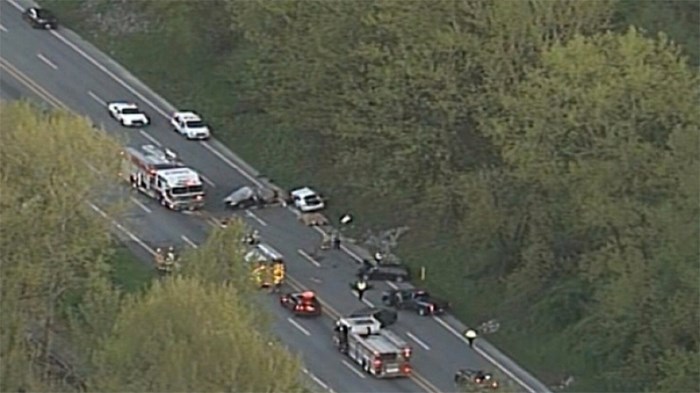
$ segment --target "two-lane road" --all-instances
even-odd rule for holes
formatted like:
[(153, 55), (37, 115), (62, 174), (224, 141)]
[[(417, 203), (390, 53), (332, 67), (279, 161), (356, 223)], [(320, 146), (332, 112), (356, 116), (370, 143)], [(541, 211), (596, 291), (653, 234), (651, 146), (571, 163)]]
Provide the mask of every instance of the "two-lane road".
[[(221, 215), (221, 206), (217, 204), (232, 188), (257, 181), (254, 175), (240, 170), (245, 167), (229, 152), (221, 149), (216, 142), (189, 142), (174, 133), (166, 119), (173, 108), (138, 83), (129, 75), (70, 31), (48, 32), (30, 29), (21, 19), (14, 2), (2, 2), (0, 17), (0, 56), (4, 64), (0, 86), (2, 98), (52, 96), (51, 102), (92, 118), (95, 123), (104, 125), (107, 131), (136, 144), (153, 143), (165, 145), (177, 151), (185, 162), (202, 172), (208, 183), (209, 215)], [(357, 368), (347, 367), (347, 359), (342, 358), (330, 345), (330, 320), (315, 321), (291, 320), (273, 303), (271, 309), (278, 318), (275, 330), (287, 346), (302, 353), (309, 370), (332, 390), (339, 391), (453, 391), (452, 376), (457, 367), (492, 368), (466, 344), (460, 335), (461, 326), (450, 318), (422, 318), (409, 313), (402, 313), (398, 325), (393, 329), (414, 345), (417, 377), (411, 380), (379, 381), (357, 373)], [(270, 208), (243, 215), (247, 222), (284, 255), (288, 263), (289, 274), (298, 285), (315, 290), (336, 312), (347, 313), (362, 306), (350, 291), (348, 285), (357, 266), (352, 257), (340, 252), (330, 252), (322, 259), (310, 259), (303, 251), (311, 251), (320, 241), (319, 233), (300, 224), (293, 213), (284, 208)], [(149, 246), (174, 243), (192, 246), (204, 241), (210, 223), (201, 217), (173, 213), (137, 196), (136, 210), (128, 217), (119, 218), (121, 223)], [(144, 130), (127, 130), (120, 127), (106, 114), (105, 101), (125, 99), (136, 102), (151, 115), (153, 124)], [(505, 370), (530, 391), (547, 391), (545, 387), (526, 373)], [(380, 291), (391, 287), (378, 282), (378, 290), (367, 294), (368, 302), (379, 305)]]

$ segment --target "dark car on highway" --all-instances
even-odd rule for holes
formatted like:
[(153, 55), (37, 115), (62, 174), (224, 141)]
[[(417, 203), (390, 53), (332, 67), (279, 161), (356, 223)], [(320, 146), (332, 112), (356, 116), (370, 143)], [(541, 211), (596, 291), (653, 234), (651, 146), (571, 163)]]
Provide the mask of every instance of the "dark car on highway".
[(397, 309), (412, 310), (416, 311), (420, 315), (439, 315), (445, 313), (449, 307), (449, 303), (443, 300), (432, 296), (426, 291), (418, 289), (401, 289), (397, 290), (391, 290), (384, 293), (381, 299), (385, 305), (397, 308)]
[(368, 307), (356, 311), (348, 316), (352, 318), (359, 317), (372, 317), (380, 323), (382, 328), (384, 328), (393, 324), (397, 322), (398, 316), (396, 311), (390, 309), (378, 307)]
[(390, 281), (399, 282), (410, 281), (411, 276), (409, 270), (406, 266), (399, 264), (375, 264), (365, 261), (357, 273), (358, 278), (361, 278), (367, 281)]
[(58, 26), (58, 21), (56, 17), (48, 10), (36, 7), (30, 7), (25, 10), (22, 15), (23, 19), (29, 23), (33, 28), (38, 28), (48, 30), (56, 29)]

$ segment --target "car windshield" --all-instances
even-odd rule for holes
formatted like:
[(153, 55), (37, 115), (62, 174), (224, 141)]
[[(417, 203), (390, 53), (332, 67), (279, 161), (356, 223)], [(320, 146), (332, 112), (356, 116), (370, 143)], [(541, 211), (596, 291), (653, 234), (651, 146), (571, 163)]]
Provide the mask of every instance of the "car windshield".
[(414, 297), (415, 299), (424, 301), (429, 299), (429, 294), (426, 292), (417, 292), (419, 293), (415, 293)]
[(49, 19), (53, 18), (53, 16), (49, 11), (41, 9), (39, 9), (38, 8), (37, 13), (38, 18), (43, 19)]
[(189, 194), (198, 193), (196, 194), (203, 192), (203, 186), (201, 185), (194, 185), (196, 186), (178, 187), (172, 188), (171, 192), (173, 196), (181, 195), (185, 194), (185, 195)]
[(205, 126), (205, 124), (201, 121), (187, 121), (186, 123), (186, 127), (189, 128), (204, 128)]
[(140, 114), (140, 111), (136, 108), (123, 108), (121, 112), (123, 114)]
[(305, 196), (304, 201), (305, 201), (307, 205), (315, 205), (320, 203), (321, 202), (319, 197), (316, 195)]

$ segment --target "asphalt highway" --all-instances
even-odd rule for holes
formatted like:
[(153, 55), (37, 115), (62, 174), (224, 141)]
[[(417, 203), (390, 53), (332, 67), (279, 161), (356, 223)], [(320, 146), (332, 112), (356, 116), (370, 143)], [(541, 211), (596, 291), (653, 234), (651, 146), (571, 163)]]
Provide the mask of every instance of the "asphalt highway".
[[(204, 213), (186, 215), (168, 211), (140, 195), (124, 192), (133, 202), (133, 208), (115, 219), (125, 242), (147, 261), (151, 260), (153, 247), (175, 244), (179, 247), (194, 247), (204, 241), (214, 222), (212, 218), (227, 215), (219, 202), (234, 188), (261, 182), (249, 167), (215, 140), (207, 142), (190, 142), (172, 131), (167, 118), (174, 108), (151, 91), (106, 56), (64, 27), (53, 33), (31, 29), (20, 17), (19, 2), (3, 1), (0, 6), (0, 97), (5, 100), (24, 97), (44, 101), (89, 117), (107, 131), (135, 145), (150, 143), (173, 148), (187, 164), (201, 172), (207, 183), (208, 205)], [(357, 265), (352, 249), (325, 252), (322, 256), (309, 257), (322, 240), (317, 230), (303, 226), (290, 208), (273, 207), (241, 213), (246, 222), (261, 233), (264, 240), (285, 256), (290, 284), (296, 288), (308, 288), (316, 290), (330, 315), (317, 319), (292, 318), (277, 305), (275, 296), (265, 300), (275, 318), (273, 330), (285, 345), (302, 356), (311, 379), (323, 389), (339, 392), (386, 392), (455, 391), (452, 376), (457, 368), (500, 369), (530, 393), (549, 390), (485, 340), (479, 340), (472, 350), (461, 336), (465, 326), (450, 316), (438, 318), (423, 317), (407, 312), (401, 312), (397, 325), (390, 327), (414, 346), (414, 375), (412, 379), (378, 380), (364, 374), (333, 348), (331, 341), (332, 318), (365, 306), (351, 293), (348, 283), (353, 280)], [(108, 116), (105, 103), (114, 100), (134, 101), (151, 116), (152, 124), (142, 130), (122, 128)], [(381, 292), (396, 286), (389, 283), (373, 283), (375, 288), (366, 295), (367, 304), (379, 305)]]

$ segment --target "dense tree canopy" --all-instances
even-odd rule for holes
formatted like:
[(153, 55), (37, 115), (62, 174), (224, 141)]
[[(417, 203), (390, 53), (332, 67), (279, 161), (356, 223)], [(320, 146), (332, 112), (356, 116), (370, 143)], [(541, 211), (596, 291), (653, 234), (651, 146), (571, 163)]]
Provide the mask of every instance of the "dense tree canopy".
[(300, 384), (301, 374), (298, 361), (281, 347), (268, 345), (269, 339), (265, 331), (255, 324), (254, 313), (230, 288), (206, 283), (196, 279), (174, 278), (154, 285), (147, 294), (127, 301), (102, 352), (98, 354), (95, 391), (157, 391), (180, 392), (202, 391), (257, 392), (304, 392)]
[(299, 362), (280, 345), (271, 344), (263, 313), (249, 306), (253, 303), (242, 262), (241, 223), (233, 223), (226, 229), (217, 230), (202, 247), (186, 255), (182, 277), (125, 297), (109, 280), (109, 262), (113, 247), (109, 223), (88, 206), (116, 183), (119, 145), (104, 133), (95, 131), (87, 120), (65, 112), (46, 112), (26, 103), (4, 104), (0, 106), (0, 223), (0, 292), (0, 390), (5, 391), (171, 391), (243, 391), (294, 392), (303, 391)]
[[(609, 1), (303, 1), (242, 0), (217, 2), (209, 8), (182, 2), (144, 7), (144, 13), (161, 10), (158, 27), (142, 34), (122, 36), (114, 52), (158, 90), (168, 92), (172, 101), (196, 107), (219, 124), (219, 136), (236, 144), (231, 147), (267, 172), (277, 169), (287, 187), (309, 180), (331, 195), (330, 207), (354, 212), (358, 226), (368, 222), (385, 226), (408, 225), (412, 228), (397, 251), (409, 264), (428, 267), (428, 287), (452, 298), (458, 314), (472, 321), (497, 317), (504, 327), (492, 338), (550, 382), (549, 374), (575, 374), (574, 391), (693, 391), (700, 385), (698, 256), (698, 78), (683, 56), (697, 52), (697, 5), (691, 2)], [(218, 250), (208, 264), (197, 268), (196, 277), (227, 276), (236, 266), (215, 262)], [(152, 61), (139, 61), (141, 53), (185, 53), (164, 72)], [(687, 45), (682, 52), (660, 32), (665, 31)]]

